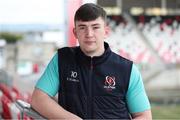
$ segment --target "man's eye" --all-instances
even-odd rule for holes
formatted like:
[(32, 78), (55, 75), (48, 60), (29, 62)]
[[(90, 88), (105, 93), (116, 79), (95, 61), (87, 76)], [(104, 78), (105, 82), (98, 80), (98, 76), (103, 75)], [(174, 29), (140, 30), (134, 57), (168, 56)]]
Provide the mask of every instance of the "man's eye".
[(78, 29), (82, 30), (86, 28), (85, 27), (81, 27)]
[(99, 29), (101, 27), (93, 27), (93, 29)]

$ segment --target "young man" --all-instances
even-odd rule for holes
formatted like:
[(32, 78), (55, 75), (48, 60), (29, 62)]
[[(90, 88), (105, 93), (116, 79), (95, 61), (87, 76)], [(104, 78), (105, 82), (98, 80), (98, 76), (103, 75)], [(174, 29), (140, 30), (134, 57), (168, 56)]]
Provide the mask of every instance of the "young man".
[[(41, 114), (45, 117), (51, 119), (132, 119), (152, 119), (149, 101), (145, 92), (141, 76), (138, 70), (132, 62), (118, 55), (111, 51), (108, 44), (104, 40), (108, 35), (109, 30), (106, 24), (106, 14), (104, 10), (99, 6), (91, 3), (88, 3), (81, 6), (76, 12), (74, 20), (75, 24), (75, 28), (73, 30), (75, 36), (79, 42), (79, 47), (67, 47), (59, 49), (48, 65), (44, 73), (41, 77), (37, 83), (34, 91), (32, 97), (32, 107)], [(53, 98), (58, 92), (58, 103), (53, 100)]]

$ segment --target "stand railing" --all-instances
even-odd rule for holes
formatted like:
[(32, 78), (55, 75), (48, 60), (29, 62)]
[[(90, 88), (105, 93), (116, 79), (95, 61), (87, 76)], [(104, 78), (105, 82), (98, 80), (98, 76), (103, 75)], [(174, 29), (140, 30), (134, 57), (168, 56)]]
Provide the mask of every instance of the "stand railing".
[(27, 116), (35, 120), (37, 119), (46, 120), (46, 119), (33, 109), (30, 104), (22, 100), (17, 100), (15, 103), (18, 108), (19, 108), (20, 112), (20, 120), (24, 120), (24, 117)]

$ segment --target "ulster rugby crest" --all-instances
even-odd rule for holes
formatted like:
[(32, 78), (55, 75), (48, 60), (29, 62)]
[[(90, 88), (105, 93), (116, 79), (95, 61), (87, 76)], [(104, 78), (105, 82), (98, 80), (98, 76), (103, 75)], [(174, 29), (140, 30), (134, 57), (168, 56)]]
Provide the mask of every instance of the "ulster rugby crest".
[(110, 77), (112, 76), (106, 76), (106, 78), (104, 84), (104, 88), (109, 91), (110, 91), (116, 88), (115, 86), (116, 82), (115, 81), (115, 77), (114, 76)]

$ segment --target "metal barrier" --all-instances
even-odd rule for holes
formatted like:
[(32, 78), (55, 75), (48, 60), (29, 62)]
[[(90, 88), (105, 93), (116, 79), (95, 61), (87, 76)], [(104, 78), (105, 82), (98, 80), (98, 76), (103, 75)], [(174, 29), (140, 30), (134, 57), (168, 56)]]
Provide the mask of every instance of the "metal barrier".
[(18, 108), (19, 108), (20, 112), (20, 120), (24, 120), (24, 117), (27, 116), (31, 118), (37, 120), (35, 119), (47, 120), (45, 118), (38, 113), (32, 108), (30, 104), (22, 100), (17, 100), (15, 103)]

